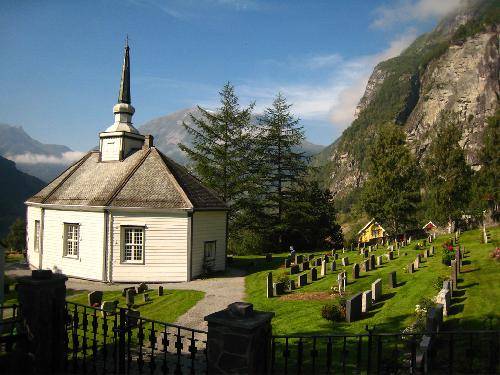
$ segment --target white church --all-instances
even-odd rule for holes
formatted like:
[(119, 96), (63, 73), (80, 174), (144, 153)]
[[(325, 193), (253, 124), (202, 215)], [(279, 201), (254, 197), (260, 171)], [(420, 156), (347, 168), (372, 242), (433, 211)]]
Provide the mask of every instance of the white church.
[(200, 275), (206, 266), (215, 271), (225, 269), (227, 238), (227, 205), (183, 167), (167, 157), (153, 146), (153, 136), (143, 135), (131, 124), (135, 108), (131, 105), (129, 48), (126, 44), (118, 102), (113, 108), (115, 123), (99, 135), (99, 151), (91, 151), (56, 178), (39, 192), (27, 200), (27, 253), (30, 267), (34, 269), (47, 269), (73, 277), (106, 282), (155, 282), (188, 281)]

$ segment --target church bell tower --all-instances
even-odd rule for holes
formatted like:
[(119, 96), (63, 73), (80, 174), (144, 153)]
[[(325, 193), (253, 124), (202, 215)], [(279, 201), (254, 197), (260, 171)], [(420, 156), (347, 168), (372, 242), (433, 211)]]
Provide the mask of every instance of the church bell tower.
[(101, 161), (121, 161), (131, 154), (143, 147), (145, 137), (132, 125), (132, 117), (135, 111), (134, 107), (131, 105), (130, 82), (130, 51), (127, 38), (124, 50), (124, 56), (118, 100), (118, 102), (113, 108), (114, 117), (115, 119), (114, 124), (99, 134), (100, 140), (100, 151)]

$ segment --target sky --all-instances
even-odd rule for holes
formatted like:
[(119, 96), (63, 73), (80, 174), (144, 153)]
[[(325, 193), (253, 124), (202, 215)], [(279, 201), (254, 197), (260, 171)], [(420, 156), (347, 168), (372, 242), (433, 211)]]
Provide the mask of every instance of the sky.
[(131, 52), (131, 83), (132, 103), (136, 109), (133, 121), (138, 126), (154, 118), (196, 105), (212, 109), (217, 107), (219, 89), (228, 81), (234, 85), (242, 106), (254, 102), (258, 113), (270, 104), (279, 91), (293, 104), (292, 111), (301, 121), (309, 141), (325, 145), (332, 143), (352, 121), (355, 109), (374, 66), (381, 61), (397, 55), (419, 35), (432, 29), (440, 17), (458, 6), (458, 0), (333, 0), (329, 1), (201, 0), (140, 0), (36, 1), (2, 0), (0, 8), (0, 122), (21, 126), (34, 138), (46, 143), (64, 144), (77, 151), (85, 151), (97, 145), (97, 134), (113, 123), (112, 107), (117, 100), (125, 37), (128, 33)]

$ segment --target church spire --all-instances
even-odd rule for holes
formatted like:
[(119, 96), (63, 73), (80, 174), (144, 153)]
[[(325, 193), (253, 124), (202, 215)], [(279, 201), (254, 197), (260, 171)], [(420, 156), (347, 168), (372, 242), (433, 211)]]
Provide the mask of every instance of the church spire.
[(124, 59), (122, 67), (122, 72), (119, 92), (118, 103), (124, 103), (131, 104), (130, 85), (130, 60), (129, 53), (128, 38), (127, 34), (124, 51)]

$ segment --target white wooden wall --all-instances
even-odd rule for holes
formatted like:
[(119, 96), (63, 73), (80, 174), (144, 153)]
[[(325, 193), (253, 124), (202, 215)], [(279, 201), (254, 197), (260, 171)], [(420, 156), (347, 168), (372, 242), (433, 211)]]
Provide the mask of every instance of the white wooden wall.
[[(140, 281), (155, 282), (178, 281), (186, 281), (188, 277), (188, 245), (189, 219), (186, 212), (172, 213), (121, 213), (116, 211), (111, 213), (111, 237), (112, 248), (111, 281), (115, 282)], [(144, 264), (129, 264), (122, 262), (122, 248), (120, 243), (122, 226), (145, 226), (144, 247), (145, 247)]]
[[(35, 236), (35, 221), (38, 220), (42, 223), (41, 213), (42, 209), (38, 207), (27, 206), (27, 220), (26, 235), (27, 253), (28, 263), (30, 266), (30, 268), (39, 269), (40, 251), (41, 249), (37, 252), (34, 251)], [(40, 231), (40, 239), (42, 242), (43, 236), (43, 230), (41, 224)], [(43, 245), (40, 243), (39, 248)]]
[(226, 246), (226, 211), (195, 211), (193, 214), (193, 229), (192, 252), (192, 273), (191, 277), (193, 278), (201, 274), (203, 270), (204, 250), (204, 241), (216, 241), (216, 251), (215, 270), (225, 270)]
[[(50, 209), (45, 209), (43, 239), (43, 269), (50, 269), (54, 272), (60, 272), (70, 276), (78, 277), (95, 280), (103, 280), (103, 244), (105, 228), (104, 225), (104, 212), (96, 212), (69, 211)], [(63, 256), (63, 234), (65, 221), (67, 223), (80, 223), (79, 257), (75, 259)]]

